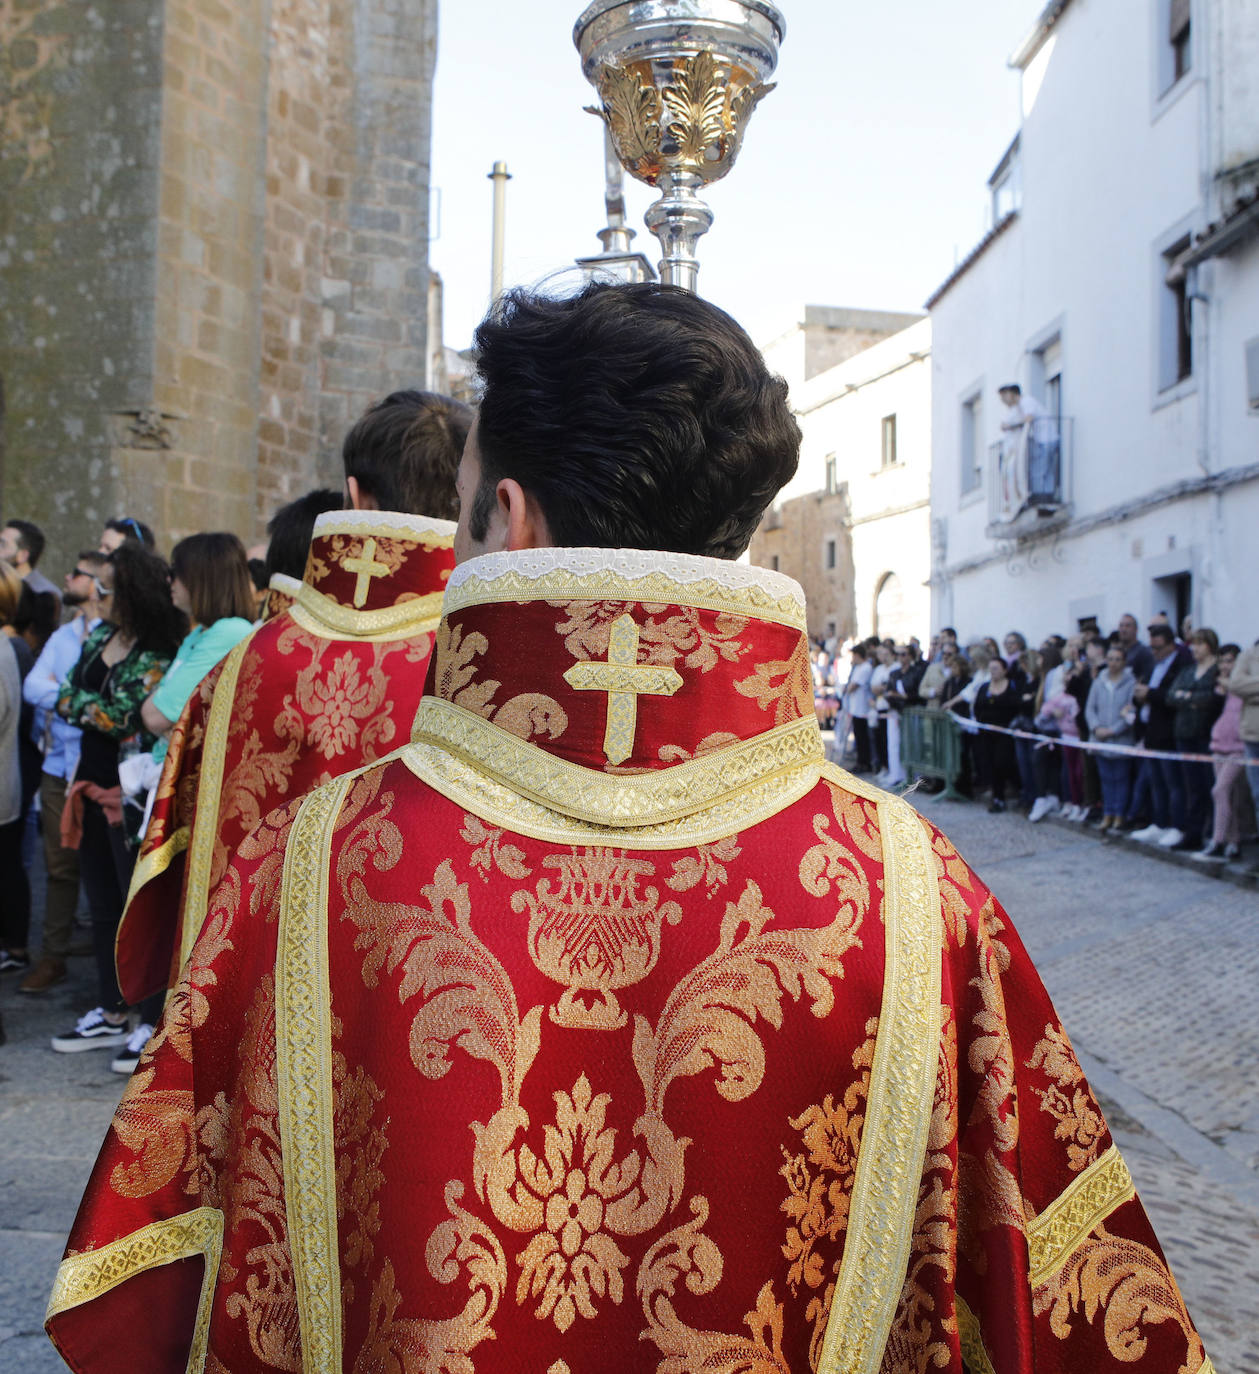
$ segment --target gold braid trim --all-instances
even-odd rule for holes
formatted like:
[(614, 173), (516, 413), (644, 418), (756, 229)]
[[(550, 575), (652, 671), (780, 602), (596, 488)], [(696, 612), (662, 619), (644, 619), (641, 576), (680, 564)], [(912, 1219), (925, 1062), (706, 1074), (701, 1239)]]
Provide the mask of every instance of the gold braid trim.
[(188, 878), (182, 916), (178, 966), (185, 964), (202, 927), (208, 906), (210, 879), (226, 759), (227, 740), (235, 703), (236, 690), (242, 663), (252, 641), (250, 634), (229, 653), (214, 691), (206, 724), (188, 860)]
[(821, 1374), (877, 1374), (908, 1265), (939, 1058), (942, 923), (935, 865), (928, 837), (913, 808), (898, 798), (853, 784), (848, 775), (827, 765), (822, 772), (845, 788), (876, 800), (884, 863), (885, 974), (866, 1118), (861, 1135), (845, 1245), (819, 1363)]
[(961, 1354), (965, 1369), (971, 1374), (996, 1374), (983, 1341), (979, 1320), (960, 1295), (955, 1292), (955, 1303)]
[(224, 1214), (218, 1208), (202, 1207), (179, 1216), (156, 1221), (120, 1239), (92, 1251), (69, 1256), (59, 1266), (45, 1316), (45, 1325), (59, 1314), (103, 1295), (138, 1274), (181, 1259), (202, 1256), (205, 1262), (197, 1314), (187, 1365), (188, 1374), (199, 1374), (205, 1367), (213, 1293), (216, 1285), (223, 1240)]
[(587, 823), (615, 828), (656, 825), (687, 816), (777, 775), (797, 775), (802, 768), (820, 765), (823, 755), (820, 735), (813, 719), (801, 719), (684, 763), (640, 774), (608, 774), (556, 757), (472, 713), (443, 700), (425, 696), (420, 705), (412, 732), (413, 743), (437, 745), (491, 778), (544, 807)]
[(434, 592), (374, 610), (362, 610), (346, 606), (303, 581), (289, 613), (302, 628), (322, 638), (341, 638), (359, 640), (403, 638), (435, 630), (441, 616), (442, 592)]
[(190, 830), (188, 826), (181, 826), (157, 849), (139, 858), (133, 872), (127, 895), (126, 904), (130, 904), (140, 889), (167, 870), (177, 855), (186, 850), (190, 839)]
[(301, 804), (286, 850), (282, 880), (276, 986), (276, 1036), (279, 1113), (287, 1225), (294, 1272), (304, 1370), (309, 1374), (341, 1374), (341, 1294), (333, 1124), (333, 1093), (327, 915), (330, 854), (335, 820), (355, 775), (351, 773), (315, 791)]
[(1115, 1209), (1135, 1197), (1135, 1185), (1117, 1146), (1112, 1145), (1102, 1156), (1075, 1178), (1057, 1198), (1028, 1224), (1027, 1233), (1030, 1266), (1029, 1283), (1034, 1290), (1052, 1277), (1067, 1261), (1094, 1229)]
[(402, 749), (400, 757), (411, 772), (454, 804), (497, 826), (549, 843), (654, 849), (668, 849), (710, 843), (765, 820), (804, 797), (817, 783), (821, 770), (820, 761), (766, 777), (680, 819), (632, 828), (602, 826), (574, 818), (528, 798), (437, 745), (413, 744)]

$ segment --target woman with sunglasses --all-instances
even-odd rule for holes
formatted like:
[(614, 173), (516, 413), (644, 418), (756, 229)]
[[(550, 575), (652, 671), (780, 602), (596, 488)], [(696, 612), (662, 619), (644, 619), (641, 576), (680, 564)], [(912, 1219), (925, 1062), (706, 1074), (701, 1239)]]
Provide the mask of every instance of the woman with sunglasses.
[[(141, 707), (162, 678), (186, 630), (186, 621), (170, 600), (166, 563), (137, 541), (128, 540), (114, 551), (95, 584), (103, 623), (87, 637), (82, 653), (59, 694), (58, 713), (83, 730), (79, 763), (62, 818), (62, 844), (79, 848), (82, 880), (90, 907), (100, 1003), (79, 1020), (73, 1030), (52, 1039), (53, 1049), (66, 1053), (106, 1046), (120, 1051), (112, 1065), (118, 1072), (130, 1072), (160, 1010), (160, 1001), (140, 1007), (141, 1025), (131, 1038), (127, 1031), (128, 1009), (118, 989), (114, 963), (114, 936), (122, 913), (136, 851), (125, 832), (118, 769), (120, 753), (150, 750), (155, 740), (142, 726)], [(130, 1039), (140, 1040), (133, 1057)]]

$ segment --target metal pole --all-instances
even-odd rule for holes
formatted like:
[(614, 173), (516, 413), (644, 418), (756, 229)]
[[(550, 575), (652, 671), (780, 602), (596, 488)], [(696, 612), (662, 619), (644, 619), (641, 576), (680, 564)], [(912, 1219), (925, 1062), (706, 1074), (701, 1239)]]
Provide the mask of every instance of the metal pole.
[(491, 282), (491, 301), (497, 300), (502, 293), (504, 260), (506, 184), (511, 178), (505, 161), (495, 161), (492, 172), (486, 175), (494, 183), (493, 200), (493, 228)]

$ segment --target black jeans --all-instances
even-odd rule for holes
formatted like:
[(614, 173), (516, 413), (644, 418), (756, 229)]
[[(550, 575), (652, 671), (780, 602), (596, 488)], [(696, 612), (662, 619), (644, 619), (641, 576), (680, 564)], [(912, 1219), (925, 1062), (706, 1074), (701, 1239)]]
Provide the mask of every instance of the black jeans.
[(870, 732), (873, 756), (873, 763), (876, 770), (880, 772), (885, 770), (889, 767), (888, 752), (888, 734), (886, 713), (879, 713), (874, 728)]
[(871, 745), (869, 723), (864, 717), (853, 716), (852, 724), (856, 753), (856, 769), (863, 771), (869, 771), (871, 764), (870, 749)]
[[(1196, 846), (1211, 837), (1213, 809), (1211, 793), (1214, 782), (1214, 768), (1211, 762), (1185, 761), (1179, 764), (1185, 793), (1185, 839)], [(1176, 750), (1181, 753), (1210, 753), (1210, 737), (1192, 739), (1176, 738)]]
[(1013, 738), (986, 732), (981, 738), (985, 741), (985, 771), (991, 786), (993, 800), (1005, 801), (1009, 787), (1013, 787), (1017, 795), (1020, 784), (1020, 774)]
[(0, 892), (0, 948), (17, 951), (26, 949), (28, 943), (31, 906), (30, 884), (22, 853), (27, 817), (24, 807), (18, 818), (0, 827), (0, 872), (3, 876), (3, 888)]
[(125, 1011), (127, 1006), (118, 987), (118, 976), (114, 968), (114, 938), (117, 934), (135, 859), (120, 825), (111, 825), (97, 802), (83, 800), (83, 838), (79, 846), (79, 869), (92, 918), (92, 949), (96, 956), (96, 977), (101, 1005), (108, 1012)]

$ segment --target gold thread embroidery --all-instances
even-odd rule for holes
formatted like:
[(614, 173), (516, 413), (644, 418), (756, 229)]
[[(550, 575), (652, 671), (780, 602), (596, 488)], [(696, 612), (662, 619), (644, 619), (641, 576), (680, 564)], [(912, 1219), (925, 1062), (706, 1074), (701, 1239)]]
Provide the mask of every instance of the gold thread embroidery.
[(1148, 1347), (1147, 1329), (1174, 1322), (1186, 1340), (1186, 1356), (1177, 1373), (1185, 1374), (1194, 1358), (1201, 1364), (1206, 1355), (1175, 1282), (1161, 1256), (1139, 1240), (1109, 1232), (1100, 1222), (1039, 1287), (1032, 1288), (1032, 1314), (1038, 1318), (1047, 1316), (1050, 1330), (1059, 1340), (1066, 1340), (1073, 1334), (1073, 1319), (1078, 1316), (1090, 1327), (1101, 1318), (1101, 1334), (1111, 1359), (1128, 1363), (1142, 1359)]
[(304, 1366), (312, 1374), (338, 1374), (341, 1369), (341, 1290), (337, 1225), (337, 1195), (334, 1151), (331, 1028), (327, 918), (330, 853), (335, 820), (356, 774), (348, 774), (311, 794), (297, 813), (286, 854), (282, 884), (276, 999), (277, 1071), (287, 1226), (290, 1239)]
[(187, 1365), (188, 1374), (200, 1374), (206, 1361), (212, 1300), (216, 1284), (223, 1242), (224, 1214), (218, 1208), (202, 1207), (179, 1216), (156, 1221), (127, 1236), (92, 1251), (66, 1257), (59, 1266), (45, 1316), (45, 1324), (59, 1314), (105, 1294), (137, 1274), (181, 1259), (203, 1256), (204, 1270), (196, 1320)]
[(304, 622), (295, 614), (299, 609), (305, 611), (321, 629), (334, 631), (335, 637), (361, 639), (380, 636), (403, 637), (403, 632), (414, 634), (435, 629), (441, 613), (442, 593), (436, 592), (406, 600), (391, 606), (368, 611), (344, 605), (304, 581), (290, 612), (300, 625)]
[(771, 776), (822, 762), (822, 743), (814, 720), (803, 720), (759, 734), (746, 741), (672, 767), (634, 775), (610, 775), (563, 760), (450, 703), (426, 696), (420, 704), (412, 735), (413, 741), (438, 745), (526, 797), (551, 809), (584, 821), (614, 827), (634, 827), (679, 819)]
[(486, 578), (473, 573), (447, 589), (443, 612), (448, 617), (466, 608), (491, 602), (510, 602), (588, 600), (680, 606), (769, 620), (802, 631), (808, 629), (803, 604), (793, 595), (776, 596), (763, 586), (729, 587), (712, 578), (687, 583), (660, 571), (637, 576), (601, 568), (585, 573), (575, 569), (553, 569), (541, 577), (530, 578), (512, 567), (502, 573)]
[(188, 874), (179, 951), (179, 965), (186, 963), (204, 922), (208, 905), (211, 873), (226, 759), (227, 743), (241, 667), (252, 640), (251, 634), (229, 653), (214, 691), (206, 724), (191, 840), (188, 853)]
[(969, 1374), (996, 1374), (983, 1341), (979, 1320), (960, 1295), (955, 1293), (955, 1301), (961, 1352), (964, 1365)]
[(342, 556), (341, 567), (347, 571), (356, 575), (356, 583), (352, 600), (355, 608), (362, 608), (366, 602), (373, 578), (390, 575), (390, 564), (376, 560), (375, 555), (377, 546), (375, 537), (369, 535), (363, 544), (361, 557)]
[(559, 873), (555, 886), (547, 876), (538, 877), (534, 892), (521, 888), (511, 896), (512, 911), (529, 914), (528, 952), (538, 970), (566, 989), (548, 1013), (555, 1024), (572, 1028), (617, 1029), (627, 1021), (615, 992), (640, 981), (657, 965), (662, 923), (678, 924), (683, 912), (679, 903), (659, 900), (659, 889), (650, 885), (640, 892), (638, 883), (655, 876), (654, 863), (610, 848), (595, 847), (544, 857), (542, 867)]
[(1043, 1036), (1036, 1045), (1025, 1067), (1040, 1070), (1049, 1082), (1047, 1087), (1032, 1086), (1031, 1091), (1040, 1101), (1042, 1110), (1055, 1120), (1054, 1136), (1065, 1142), (1068, 1164), (1075, 1173), (1096, 1162), (1100, 1145), (1106, 1134), (1106, 1125), (1076, 1058), (1065, 1029), (1046, 1023)]
[[(899, 799), (876, 792), (884, 858), (885, 977), (866, 1118), (857, 1163), (847, 1236), (819, 1365), (824, 1374), (873, 1374), (878, 1369), (907, 1265), (930, 1120), (938, 1057), (942, 930), (934, 860), (927, 836), (913, 809)], [(848, 776), (834, 770), (847, 788)], [(866, 795), (874, 789), (850, 788)]]
[(415, 744), (405, 747), (396, 755), (416, 776), (464, 810), (512, 832), (551, 843), (608, 845), (641, 849), (675, 849), (716, 842), (764, 820), (804, 797), (817, 784), (821, 769), (820, 761), (761, 780), (722, 798), (719, 802), (676, 820), (635, 828), (600, 826), (574, 818), (525, 797), (437, 745)]
[(1116, 1146), (1112, 1145), (1097, 1161), (1078, 1175), (1058, 1197), (1027, 1226), (1030, 1269), (1029, 1284), (1034, 1289), (1046, 1282), (1070, 1257), (1094, 1229), (1118, 1207), (1135, 1196), (1135, 1187), (1129, 1171)]
[(608, 693), (604, 748), (605, 755), (611, 764), (621, 764), (632, 755), (637, 722), (637, 697), (641, 694), (671, 696), (682, 686), (683, 680), (674, 668), (638, 664), (639, 628), (629, 613), (616, 617), (610, 627), (606, 662), (585, 661), (575, 664), (564, 673), (564, 680), (576, 691), (599, 691)]
[(140, 889), (166, 871), (177, 855), (187, 850), (190, 838), (190, 827), (182, 826), (173, 833), (158, 849), (140, 857), (135, 866), (127, 895), (127, 905), (131, 902)]

